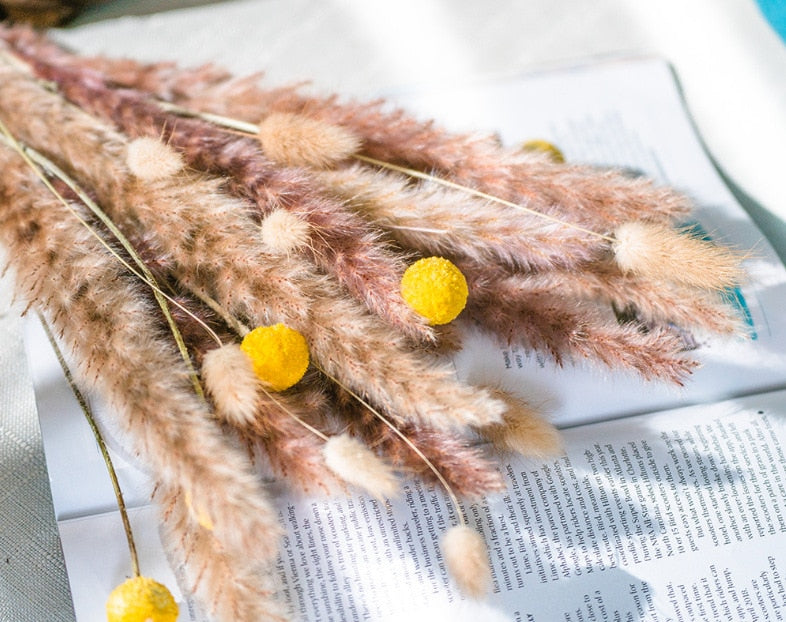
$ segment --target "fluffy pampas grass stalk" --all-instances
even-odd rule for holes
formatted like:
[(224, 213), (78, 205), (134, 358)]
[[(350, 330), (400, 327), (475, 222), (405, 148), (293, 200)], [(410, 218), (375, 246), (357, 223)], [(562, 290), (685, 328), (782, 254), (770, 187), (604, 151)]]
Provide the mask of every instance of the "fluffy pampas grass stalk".
[(521, 295), (530, 292), (534, 295), (546, 292), (557, 294), (570, 299), (602, 305), (633, 317), (645, 327), (674, 325), (684, 329), (731, 335), (744, 333), (741, 320), (720, 292), (704, 291), (694, 287), (661, 281), (654, 281), (640, 276), (624, 273), (609, 260), (588, 267), (582, 271), (559, 270), (515, 276), (507, 275)]
[(142, 227), (158, 245), (159, 256), (169, 258), (171, 272), (190, 291), (207, 291), (233, 316), (252, 319), (255, 325), (283, 322), (305, 335), (313, 355), (328, 373), (367, 395), (375, 404), (398, 419), (440, 426), (484, 425), (499, 421), (505, 406), (484, 392), (461, 385), (447, 365), (435, 363), (428, 355), (412, 351), (403, 337), (394, 334), (338, 289), (330, 279), (317, 275), (309, 264), (296, 258), (271, 257), (260, 250), (252, 221), (244, 217), (244, 205), (217, 192), (219, 182), (185, 172), (172, 179), (144, 183), (132, 182), (125, 167), (126, 140), (13, 69), (0, 71), (0, 111), (29, 144), (48, 147), (50, 155), (91, 188), (116, 220), (128, 227)]
[(80, 381), (108, 398), (112, 426), (120, 433), (135, 455), (165, 483), (188, 490), (195, 506), (210, 516), (215, 526), (213, 535), (228, 556), (250, 556), (270, 562), (276, 555), (275, 540), (280, 530), (275, 513), (244, 456), (225, 440), (206, 405), (194, 393), (189, 374), (172, 342), (160, 337), (162, 321), (135, 277), (130, 277), (113, 257), (108, 255), (90, 232), (44, 187), (20, 157), (8, 147), (0, 146), (0, 238), (8, 249), (17, 282), (17, 291), (40, 309), (78, 363), (75, 372)]
[(229, 555), (212, 533), (197, 523), (185, 500), (185, 490), (176, 486), (159, 482), (156, 488), (155, 499), (163, 510), (163, 530), (165, 548), (173, 567), (184, 569), (178, 578), (186, 592), (194, 595), (202, 609), (216, 620), (239, 622), (285, 622), (291, 619), (291, 613), (286, 605), (281, 602), (277, 593), (278, 587), (268, 566), (260, 563), (250, 555), (240, 557)]
[(458, 190), (446, 188), (432, 181), (415, 184), (405, 176), (370, 169), (365, 166), (354, 166), (319, 173), (319, 178), (357, 210), (386, 230), (403, 245), (427, 254), (463, 256), (478, 262), (503, 262), (514, 267), (530, 269), (546, 269), (576, 267), (603, 256), (605, 241), (578, 230), (570, 228), (495, 203), (474, 198)]
[(141, 92), (108, 88), (100, 75), (48, 64), (30, 59), (39, 77), (56, 82), (66, 97), (93, 113), (109, 120), (131, 136), (159, 138), (181, 153), (189, 167), (223, 176), (234, 194), (252, 201), (263, 215), (280, 208), (287, 209), (309, 224), (312, 233), (306, 246), (300, 249), (320, 268), (333, 275), (352, 293), (366, 303), (369, 308), (416, 341), (434, 342), (433, 330), (401, 300), (397, 284), (406, 266), (370, 225), (354, 214), (339, 201), (320, 193), (310, 178), (297, 168), (279, 168), (264, 156), (256, 139), (230, 134), (200, 120), (178, 118), (166, 112)]
[(466, 268), (459, 262), (467, 278), (471, 293), (466, 309), (467, 317), (508, 344), (518, 344), (547, 353), (559, 364), (573, 360), (584, 360), (603, 363), (611, 368), (634, 370), (647, 379), (661, 378), (681, 384), (698, 363), (684, 354), (684, 343), (674, 331), (662, 326), (648, 331), (634, 324), (619, 324), (610, 309), (605, 310), (592, 304), (568, 298), (549, 288), (540, 291), (520, 286), (527, 278), (487, 266)]

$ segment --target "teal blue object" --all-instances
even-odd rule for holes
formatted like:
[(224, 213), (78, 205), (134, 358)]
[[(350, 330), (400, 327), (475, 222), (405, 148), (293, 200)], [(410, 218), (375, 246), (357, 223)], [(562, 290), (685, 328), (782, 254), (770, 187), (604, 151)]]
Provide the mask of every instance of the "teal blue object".
[(756, 0), (762, 13), (776, 32), (778, 33), (782, 40), (786, 43), (786, 0)]

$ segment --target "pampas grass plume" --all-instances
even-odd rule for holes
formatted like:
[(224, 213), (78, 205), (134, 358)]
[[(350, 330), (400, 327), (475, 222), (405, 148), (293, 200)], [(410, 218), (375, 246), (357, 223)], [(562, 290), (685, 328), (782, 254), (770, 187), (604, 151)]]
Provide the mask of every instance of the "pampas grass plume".
[(283, 209), (278, 209), (273, 211), (261, 221), (261, 240), (267, 250), (276, 255), (287, 255), (308, 245), (311, 231), (309, 223), (303, 220), (293, 213)]
[(398, 485), (391, 468), (385, 463), (360, 441), (346, 434), (340, 434), (329, 438), (324, 447), (323, 453), (325, 462), (329, 469), (346, 482), (359, 487), (363, 489), (378, 499), (390, 498), (396, 494)]
[(229, 423), (241, 427), (249, 426), (253, 421), (258, 407), (258, 380), (255, 374), (250, 360), (237, 344), (231, 343), (214, 349), (205, 354), (201, 370), (204, 383), (215, 404), (217, 413)]
[(181, 171), (184, 167), (184, 162), (182, 156), (171, 148), (155, 138), (147, 137), (139, 137), (128, 144), (126, 156), (126, 163), (129, 169), (134, 176), (144, 181), (155, 181), (170, 177)]
[(355, 153), (360, 148), (360, 141), (356, 136), (344, 128), (321, 121), (289, 113), (272, 113), (259, 124), (258, 137), (265, 155), (277, 163), (288, 166), (300, 166), (325, 169)]
[(442, 552), (449, 572), (462, 592), (468, 596), (475, 598), (482, 597), (487, 591), (491, 582), (491, 571), (485, 542), (480, 534), (466, 525), (457, 525), (447, 530), (442, 540)]
[(678, 283), (705, 289), (720, 290), (736, 286), (741, 278), (740, 256), (731, 250), (683, 231), (676, 230), (664, 225), (640, 222), (628, 222), (617, 228), (614, 235), (613, 249), (616, 263), (625, 272)]

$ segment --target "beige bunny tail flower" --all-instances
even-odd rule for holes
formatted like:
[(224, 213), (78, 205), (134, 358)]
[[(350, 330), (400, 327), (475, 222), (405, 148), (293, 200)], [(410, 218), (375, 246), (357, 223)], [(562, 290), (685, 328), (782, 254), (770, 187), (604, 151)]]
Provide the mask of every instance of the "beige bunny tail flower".
[(133, 175), (143, 181), (154, 181), (170, 177), (180, 172), (184, 167), (184, 161), (181, 155), (170, 147), (157, 139), (150, 137), (141, 137), (135, 139), (128, 144), (126, 154), (126, 164)]
[(640, 222), (628, 222), (617, 228), (614, 235), (615, 241), (612, 245), (616, 263), (625, 272), (649, 277), (655, 279), (679, 283), (709, 290), (721, 290), (738, 285), (743, 274), (740, 264), (742, 257), (731, 249), (716, 244), (683, 230), (678, 230), (664, 225)]
[(329, 438), (325, 445), (323, 452), (325, 462), (329, 469), (346, 482), (359, 487), (379, 499), (389, 498), (396, 495), (398, 485), (392, 469), (360, 441), (346, 434), (342, 434)]
[(291, 113), (271, 113), (260, 124), (257, 136), (264, 152), (271, 160), (286, 166), (301, 166), (325, 169), (357, 152), (360, 146), (360, 140), (351, 132), (337, 125)]
[(509, 407), (503, 415), (503, 423), (480, 427), (477, 432), (496, 447), (503, 450), (516, 452), (525, 456), (542, 459), (553, 457), (562, 450), (562, 442), (558, 430), (533, 408), (522, 400), (502, 390), (490, 388), (492, 396), (504, 402)]
[(229, 423), (242, 428), (252, 423), (259, 405), (258, 382), (251, 361), (238, 345), (233, 343), (216, 348), (205, 354), (201, 370), (204, 383), (215, 404), (217, 413)]
[(475, 598), (482, 597), (487, 591), (491, 583), (491, 571), (485, 542), (480, 534), (466, 525), (457, 525), (447, 530), (442, 541), (442, 551), (449, 572), (462, 592), (468, 596)]

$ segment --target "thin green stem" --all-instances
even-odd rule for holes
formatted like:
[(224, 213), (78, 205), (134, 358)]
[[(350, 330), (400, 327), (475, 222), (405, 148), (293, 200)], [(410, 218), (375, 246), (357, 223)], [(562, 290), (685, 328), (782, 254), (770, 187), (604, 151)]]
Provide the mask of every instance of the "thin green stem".
[(432, 472), (444, 488), (452, 503), (456, 511), (457, 519), (460, 524), (466, 526), (466, 522), (461, 510), (461, 506), (455, 493), (450, 485), (443, 475), (421, 450), (415, 444), (415, 443), (396, 427), (392, 422), (356, 393), (326, 371), (320, 368), (320, 371), (327, 377), (348, 393), (361, 404), (366, 408), (414, 451), (417, 456), (421, 459)]
[(77, 385), (61, 351), (47, 322), (39, 312), (39, 318), (51, 346), (56, 356), (68, 384), (81, 408), (84, 415), (97, 443), (105, 464), (114, 492), (123, 525), (131, 559), (133, 573), (136, 577), (140, 576), (140, 572), (138, 556), (129, 517), (120, 485), (111, 457), (100, 430), (87, 400)]
[(522, 211), (549, 221), (596, 237), (612, 243), (616, 241), (613, 237), (588, 229), (574, 223), (569, 222), (524, 206), (455, 182), (411, 168), (390, 163), (360, 154), (353, 154), (353, 158), (368, 164), (403, 174), (408, 176), (437, 184), (455, 190), (463, 192), (484, 200), (497, 203), (508, 207)]

